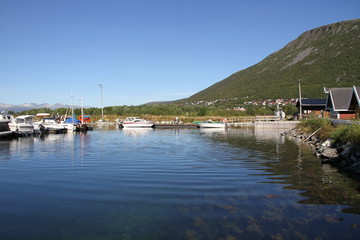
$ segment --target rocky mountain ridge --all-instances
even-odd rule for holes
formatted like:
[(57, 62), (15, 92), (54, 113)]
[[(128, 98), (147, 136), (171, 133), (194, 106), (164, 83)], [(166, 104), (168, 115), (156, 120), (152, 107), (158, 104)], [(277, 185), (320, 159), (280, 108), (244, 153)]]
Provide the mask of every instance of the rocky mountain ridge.
[[(38, 109), (47, 108), (52, 110), (60, 108), (71, 108), (71, 106), (69, 105), (65, 105), (61, 103), (52, 104), (44, 103), (40, 104), (34, 103), (27, 103), (15, 105), (13, 104), (6, 104), (0, 103), (0, 107), (1, 111), (4, 110), (12, 111), (16, 112), (20, 112), (32, 109)], [(78, 106), (74, 106), (74, 108), (78, 108)]]

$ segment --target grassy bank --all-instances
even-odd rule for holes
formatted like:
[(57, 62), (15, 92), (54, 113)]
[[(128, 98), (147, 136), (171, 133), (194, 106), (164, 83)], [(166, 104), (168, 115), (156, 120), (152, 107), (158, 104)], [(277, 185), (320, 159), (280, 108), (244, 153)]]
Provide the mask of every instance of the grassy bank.
[(329, 138), (333, 139), (336, 144), (342, 145), (347, 144), (351, 144), (355, 146), (360, 147), (360, 125), (343, 125), (336, 127), (332, 125), (330, 119), (321, 118), (316, 119), (311, 119), (302, 121), (298, 126), (298, 131), (306, 133), (312, 133), (316, 132), (317, 137), (322, 140), (325, 140)]

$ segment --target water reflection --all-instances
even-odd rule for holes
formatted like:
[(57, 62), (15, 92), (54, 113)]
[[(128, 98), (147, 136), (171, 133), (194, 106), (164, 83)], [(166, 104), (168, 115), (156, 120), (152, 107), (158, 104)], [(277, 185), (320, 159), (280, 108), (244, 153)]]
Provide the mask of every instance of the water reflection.
[(0, 190), (3, 196), (0, 200), (0, 239), (7, 239), (200, 239), (357, 239), (360, 231), (358, 209), (360, 205), (356, 182), (345, 178), (334, 169), (321, 165), (306, 145), (283, 139), (278, 134), (271, 131), (256, 131), (252, 129), (232, 129), (217, 131), (203, 131), (199, 129), (172, 129), (133, 131), (99, 130), (86, 134), (54, 135), (42, 139), (36, 138), (18, 142), (0, 142), (0, 152), (8, 155), (9, 161), (0, 163)]
[(217, 134), (221, 134), (223, 135), (227, 133), (227, 129), (221, 128), (200, 128), (199, 131), (201, 133), (209, 135)]
[(254, 137), (259, 140), (271, 141), (275, 141), (278, 144), (283, 144), (285, 141), (285, 137), (281, 135), (285, 130), (283, 129), (268, 129), (254, 128)]
[(146, 136), (151, 132), (155, 130), (152, 128), (123, 128), (122, 131), (127, 137), (131, 137), (135, 138), (140, 137), (144, 137)]
[(322, 165), (319, 160), (314, 156), (313, 152), (308, 145), (283, 138), (280, 133), (272, 130), (266, 130), (262, 129), (258, 130), (245, 129), (247, 130), (229, 131), (226, 138), (214, 138), (215, 141), (224, 141), (236, 147), (247, 149), (258, 153), (261, 157), (260, 163), (269, 176), (266, 182), (270, 183), (274, 182), (277, 183), (286, 184), (285, 189), (300, 190), (299, 194), (304, 198), (298, 201), (303, 204), (324, 204), (337, 205), (341, 204), (340, 208), (342, 212), (360, 214), (360, 204), (359, 183), (346, 177), (346, 176), (338, 172), (338, 170), (328, 165)]
[(0, 141), (0, 163), (5, 162), (9, 160), (10, 160), (11, 153), (10, 148), (10, 143), (11, 145), (10, 141), (6, 140), (7, 141), (1, 140)]

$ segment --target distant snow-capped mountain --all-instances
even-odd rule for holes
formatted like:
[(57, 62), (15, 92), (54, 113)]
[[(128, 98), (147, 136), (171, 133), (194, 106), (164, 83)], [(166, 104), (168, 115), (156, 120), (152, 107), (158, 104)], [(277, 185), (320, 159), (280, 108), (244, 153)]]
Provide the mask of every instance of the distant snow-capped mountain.
[[(71, 105), (67, 105), (59, 103), (53, 104), (44, 103), (40, 104), (32, 103), (26, 103), (18, 105), (8, 104), (4, 104), (0, 103), (0, 111), (7, 109), (7, 110), (17, 112), (21, 112), (27, 110), (33, 109), (48, 108), (53, 110), (59, 108), (71, 108)], [(74, 108), (79, 108), (79, 106), (74, 106)]]

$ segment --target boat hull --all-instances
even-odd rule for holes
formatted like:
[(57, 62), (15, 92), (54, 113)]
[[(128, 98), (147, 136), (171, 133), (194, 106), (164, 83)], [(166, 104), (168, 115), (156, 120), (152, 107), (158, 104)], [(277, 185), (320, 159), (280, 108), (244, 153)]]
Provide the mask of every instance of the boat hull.
[(155, 124), (154, 122), (143, 119), (136, 117), (129, 117), (125, 119), (125, 121), (120, 124), (120, 127), (125, 128), (153, 128)]
[(200, 123), (197, 125), (201, 128), (226, 128), (227, 125), (224, 123)]
[(22, 116), (18, 116), (12, 120), (9, 124), (10, 130), (11, 130), (17, 134), (24, 135), (30, 135), (34, 133), (34, 129), (33, 120), (34, 116), (32, 115), (20, 115)]
[(154, 124), (152, 123), (123, 123), (120, 125), (124, 128), (153, 128), (154, 126)]
[(9, 124), (10, 129), (14, 132), (20, 134), (25, 135), (29, 135), (34, 133), (34, 126), (31, 124)]

